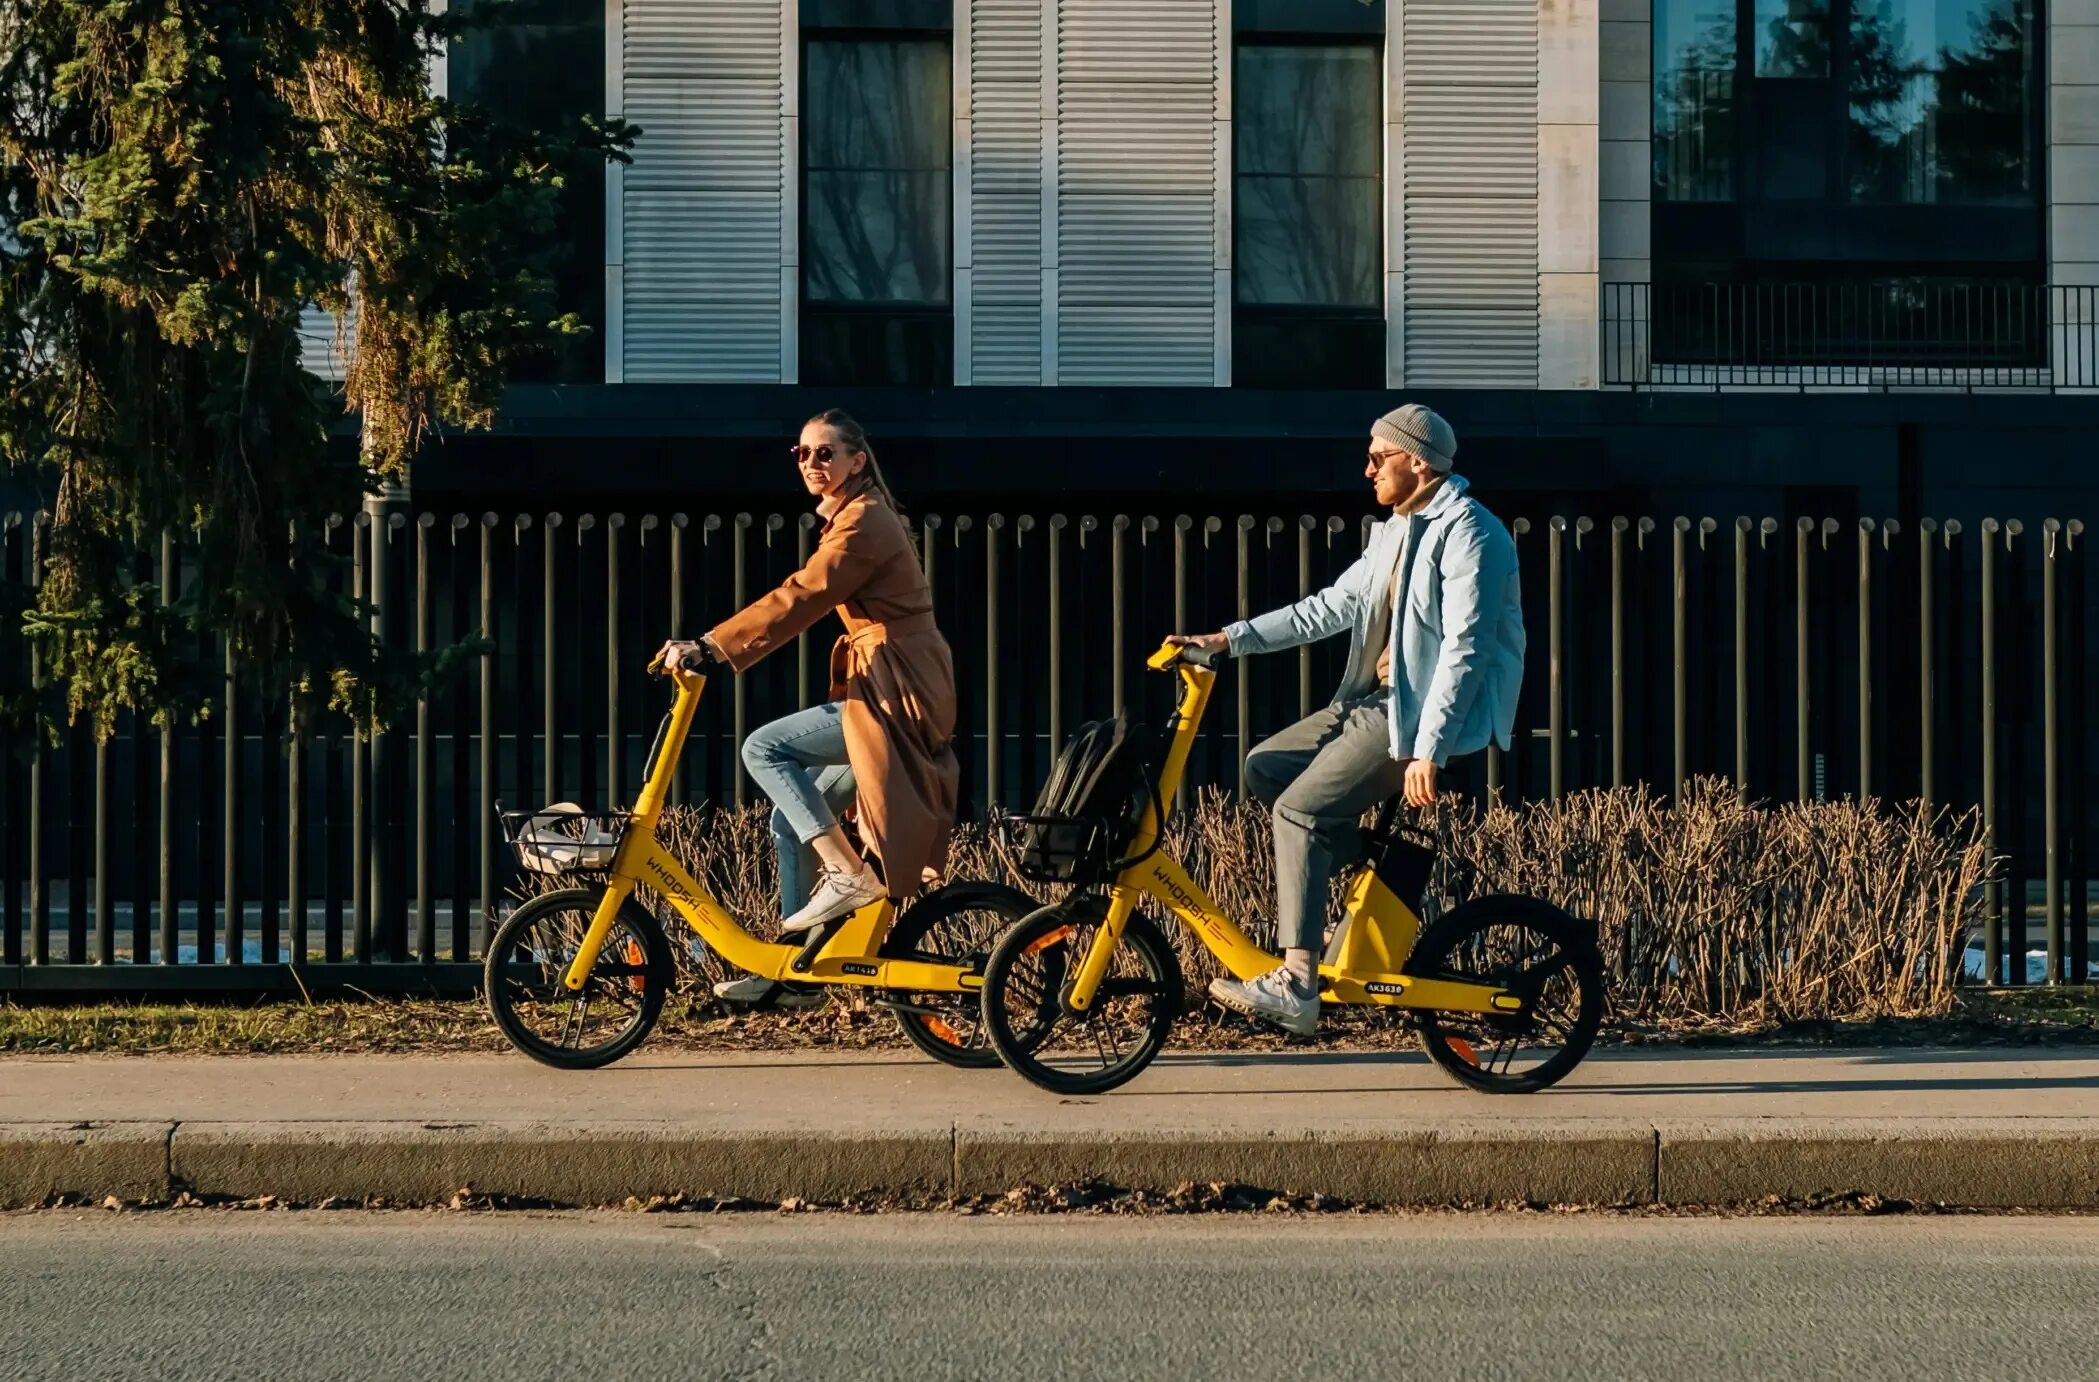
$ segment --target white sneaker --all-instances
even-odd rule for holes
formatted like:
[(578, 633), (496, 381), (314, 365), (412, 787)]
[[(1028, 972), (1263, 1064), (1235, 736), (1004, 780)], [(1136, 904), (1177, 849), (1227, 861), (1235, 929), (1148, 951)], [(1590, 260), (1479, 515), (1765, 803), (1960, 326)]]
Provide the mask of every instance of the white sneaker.
[(833, 919), (848, 915), (887, 896), (882, 883), (874, 869), (864, 866), (856, 873), (848, 875), (826, 868), (807, 905), (783, 921), (781, 927), (783, 935), (805, 932)]
[(821, 1006), (827, 999), (827, 994), (820, 988), (784, 984), (756, 975), (747, 975), (740, 978), (716, 983), (713, 987), (714, 994), (725, 1001), (741, 1005), (764, 1005), (781, 1009), (803, 1009)]
[(1210, 996), (1224, 1006), (1242, 1014), (1270, 1022), (1293, 1034), (1311, 1037), (1316, 1031), (1321, 1005), (1316, 993), (1308, 998), (1301, 995), (1287, 969), (1279, 967), (1250, 980), (1242, 981), (1221, 977), (1213, 981), (1209, 990)]

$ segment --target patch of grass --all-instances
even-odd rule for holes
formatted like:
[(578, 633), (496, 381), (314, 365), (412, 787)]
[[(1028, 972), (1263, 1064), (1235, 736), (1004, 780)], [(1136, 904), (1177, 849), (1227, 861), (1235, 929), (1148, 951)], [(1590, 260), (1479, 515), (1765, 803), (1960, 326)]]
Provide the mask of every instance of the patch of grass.
[[(226, 1055), (499, 1052), (509, 1050), (477, 1000), (374, 1000), (319, 1003), (112, 1003), (26, 1006), (0, 1003), (0, 1054)], [(2099, 989), (1961, 990), (1954, 1011), (1945, 1016), (1755, 1025), (1667, 1023), (1605, 1028), (1602, 1044), (1691, 1047), (1795, 1047), (2099, 1045)], [(818, 1010), (790, 1013), (731, 1013), (702, 994), (674, 993), (644, 1050), (840, 1051), (908, 1049), (890, 1016), (850, 996), (839, 996)], [(1217, 1015), (1213, 1008), (1184, 1015), (1171, 1042), (1180, 1051), (1413, 1050), (1416, 1039), (1404, 1022), (1381, 1010), (1331, 1012), (1318, 1039), (1309, 1041)]]
[[(242, 1055), (502, 1052), (510, 1049), (478, 1001), (372, 999), (346, 1002), (0, 1004), (0, 1054)], [(731, 1013), (704, 996), (673, 993), (645, 1049), (771, 1050), (903, 1048), (906, 1043), (887, 1013), (843, 1000), (803, 1013)]]
[(247, 1054), (502, 1050), (504, 1043), (478, 1004), (461, 1002), (376, 1000), (320, 1003), (125, 1003), (0, 1005), (0, 1053)]

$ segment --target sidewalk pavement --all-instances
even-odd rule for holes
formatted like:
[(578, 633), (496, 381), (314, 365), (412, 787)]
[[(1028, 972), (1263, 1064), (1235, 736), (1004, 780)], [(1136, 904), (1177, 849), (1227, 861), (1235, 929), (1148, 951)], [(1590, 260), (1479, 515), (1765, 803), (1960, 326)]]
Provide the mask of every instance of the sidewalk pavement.
[(0, 1206), (34, 1205), (60, 1193), (159, 1202), (185, 1189), (206, 1197), (442, 1203), (459, 1190), (580, 1206), (654, 1195), (828, 1201), (869, 1194), (924, 1202), (1085, 1180), (1156, 1192), (1213, 1181), (1381, 1204), (1730, 1204), (1851, 1193), (1950, 1205), (2099, 1208), (2099, 1050), (1849, 1051), (1598, 1053), (1558, 1089), (1534, 1096), (1480, 1096), (1451, 1085), (1417, 1053), (1169, 1054), (1124, 1089), (1096, 1098), (1057, 1098), (1000, 1071), (954, 1071), (911, 1053), (645, 1053), (598, 1072), (558, 1073), (516, 1056), (0, 1057)]

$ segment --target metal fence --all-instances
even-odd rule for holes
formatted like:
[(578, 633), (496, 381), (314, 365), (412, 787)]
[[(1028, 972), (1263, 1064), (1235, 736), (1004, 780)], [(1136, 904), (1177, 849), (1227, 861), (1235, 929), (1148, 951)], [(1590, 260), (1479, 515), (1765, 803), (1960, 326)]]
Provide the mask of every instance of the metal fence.
[[(104, 745), (76, 726), (60, 746), (0, 755), (0, 990), (134, 987), (241, 990), (344, 981), (364, 987), (463, 983), (512, 882), (491, 811), (567, 799), (606, 808), (631, 800), (666, 694), (641, 668), (665, 634), (694, 635), (799, 566), (815, 539), (809, 515), (356, 515), (330, 526), (346, 585), (388, 641), (426, 649), (485, 632), (494, 651), (387, 733), (364, 741), (325, 721), (298, 736), (235, 665), (210, 719), (164, 732), (126, 721)], [(2008, 863), (1991, 899), (1987, 973), (2045, 932), (2047, 975), (2087, 975), (2089, 603), (2082, 523), (1838, 521), (1584, 518), (1515, 523), (1531, 644), (1515, 747), (1458, 765), (1453, 786), (1519, 800), (1641, 781), (1672, 792), (1695, 775), (1726, 775), (1758, 799), (1876, 797), (1979, 809)], [(1168, 712), (1172, 686), (1141, 661), (1166, 631), (1212, 629), (1324, 586), (1362, 551), (1368, 517), (986, 515), (917, 519), (940, 624), (956, 648), (965, 816), (1027, 802), (1077, 723), (1124, 708), (1157, 725)], [(735, 749), (750, 729), (823, 696), (829, 633), (819, 630), (743, 675), (711, 685), (679, 776), (679, 801), (751, 800)], [(1190, 767), (1191, 786), (1238, 787), (1243, 749), (1325, 701), (1346, 653), (1336, 640), (1230, 669)], [(33, 583), (45, 530), (41, 516), (0, 515), (0, 578)], [(141, 562), (178, 591), (195, 573), (171, 540)], [(0, 656), (26, 657), (18, 630), (3, 630)]]
[(1606, 283), (1602, 290), (1602, 363), (1605, 386), (1641, 388), (1908, 388), (2060, 391), (2099, 389), (2099, 286), (1947, 283), (1910, 280), (1823, 283)]

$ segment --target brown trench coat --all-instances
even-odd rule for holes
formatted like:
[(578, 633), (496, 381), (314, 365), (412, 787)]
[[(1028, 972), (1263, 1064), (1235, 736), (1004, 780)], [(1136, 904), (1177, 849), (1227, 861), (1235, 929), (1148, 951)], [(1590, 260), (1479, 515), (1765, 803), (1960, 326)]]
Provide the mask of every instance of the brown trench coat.
[(931, 594), (905, 523), (877, 492), (864, 491), (846, 501), (831, 517), (806, 565), (777, 588), (711, 630), (708, 638), (738, 673), (794, 639), (836, 608), (847, 630), (831, 651), (831, 700), (842, 702), (844, 736), (858, 796), (857, 817), (863, 835), (881, 861), (889, 889), (900, 899), (917, 891), (923, 868), (944, 869), (956, 812), (960, 770), (951, 745), (957, 709), (950, 647), (934, 625)]

